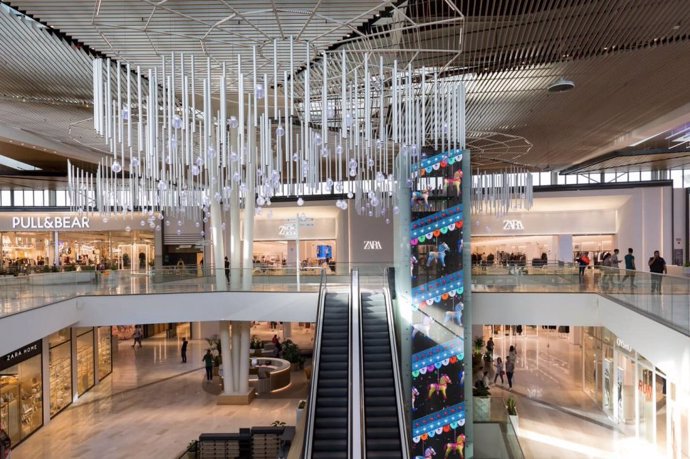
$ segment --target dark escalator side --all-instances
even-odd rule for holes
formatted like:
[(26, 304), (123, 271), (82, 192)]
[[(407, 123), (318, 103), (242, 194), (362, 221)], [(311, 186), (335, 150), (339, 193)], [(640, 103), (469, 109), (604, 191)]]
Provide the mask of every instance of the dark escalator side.
[(348, 458), (349, 420), (348, 416), (349, 352), (349, 299), (347, 293), (327, 293), (324, 305), (320, 347), (319, 353), (318, 384), (316, 391), (315, 411), (311, 457), (315, 459), (324, 458)]
[(393, 365), (393, 358), (385, 298), (382, 293), (366, 293), (361, 294), (362, 304), (362, 353), (364, 361), (363, 379), (364, 383), (366, 456), (370, 459), (407, 457), (406, 451), (407, 445), (402, 444), (398, 410), (399, 405), (396, 395), (396, 381)]

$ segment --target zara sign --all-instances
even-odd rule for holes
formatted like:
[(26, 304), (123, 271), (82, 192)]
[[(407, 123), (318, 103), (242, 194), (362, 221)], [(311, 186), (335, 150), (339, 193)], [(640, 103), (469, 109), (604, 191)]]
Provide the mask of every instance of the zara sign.
[(367, 251), (376, 250), (383, 250), (381, 242), (378, 240), (364, 240), (363, 250)]
[(523, 230), (525, 229), (522, 221), (517, 219), (505, 219), (507, 220), (503, 220), (503, 230), (508, 231), (514, 231)]

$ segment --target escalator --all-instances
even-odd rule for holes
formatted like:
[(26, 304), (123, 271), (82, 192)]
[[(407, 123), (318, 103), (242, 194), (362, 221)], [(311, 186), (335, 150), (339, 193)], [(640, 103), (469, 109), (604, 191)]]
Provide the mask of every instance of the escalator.
[(312, 402), (314, 406), (314, 413), (312, 421), (313, 431), (311, 435), (310, 457), (315, 459), (324, 458), (347, 458), (349, 449), (349, 403), (350, 321), (349, 297), (347, 293), (326, 293), (322, 311), (323, 315), (320, 325), (320, 338), (317, 374), (311, 384), (318, 384), (312, 392)]
[(395, 368), (397, 364), (397, 356), (393, 355), (391, 344), (392, 335), (389, 329), (393, 322), (389, 318), (390, 310), (386, 304), (386, 299), (383, 293), (373, 293), (363, 292), (361, 296), (361, 332), (363, 365), (364, 417), (364, 432), (366, 457), (372, 459), (407, 458), (407, 445), (402, 441), (401, 429), (400, 396), (395, 394), (399, 385), (399, 377)]

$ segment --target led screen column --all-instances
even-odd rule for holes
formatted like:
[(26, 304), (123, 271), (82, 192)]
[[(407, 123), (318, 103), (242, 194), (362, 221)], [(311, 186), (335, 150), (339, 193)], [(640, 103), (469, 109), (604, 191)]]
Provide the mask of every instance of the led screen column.
[(412, 457), (464, 457), (465, 436), (464, 431), (465, 417), (463, 387), (464, 379), (464, 349), (462, 316), (464, 291), (462, 253), (463, 247), (462, 162), (463, 150), (450, 150), (439, 153), (431, 152), (412, 170), (416, 177), (411, 199), (410, 243), (411, 247), (410, 268), (412, 291), (413, 326), (412, 331), (412, 446)]

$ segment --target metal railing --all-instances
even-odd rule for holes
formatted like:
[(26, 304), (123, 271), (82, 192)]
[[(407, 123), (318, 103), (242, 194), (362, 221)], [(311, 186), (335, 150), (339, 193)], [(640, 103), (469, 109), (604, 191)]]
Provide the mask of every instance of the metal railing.
[(403, 387), (398, 358), (398, 348), (395, 327), (393, 317), (393, 311), (391, 293), (389, 289), (388, 284), (384, 284), (383, 290), (385, 301), (386, 315), (388, 327), (390, 346), (392, 358), (392, 365), (394, 376), (394, 383), (397, 411), (398, 424), (402, 449), (402, 459), (409, 459), (409, 444), (408, 429), (405, 420), (405, 406), (403, 398)]
[(365, 414), (363, 364), (361, 325), (361, 301), (358, 269), (353, 269), (351, 274), (350, 295), (350, 316), (349, 367), (350, 387), (348, 403), (349, 407), (348, 414), (350, 430), (348, 445), (349, 457), (354, 458), (366, 458), (366, 450), (364, 425)]
[(305, 426), (305, 431), (303, 447), (303, 458), (310, 458), (312, 454), (314, 424), (319, 371), (320, 355), (320, 350), (324, 310), (324, 306), (327, 290), (327, 281), (326, 274), (322, 271), (319, 289), (319, 295), (316, 319), (312, 364), (312, 372)]

